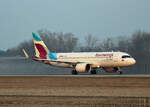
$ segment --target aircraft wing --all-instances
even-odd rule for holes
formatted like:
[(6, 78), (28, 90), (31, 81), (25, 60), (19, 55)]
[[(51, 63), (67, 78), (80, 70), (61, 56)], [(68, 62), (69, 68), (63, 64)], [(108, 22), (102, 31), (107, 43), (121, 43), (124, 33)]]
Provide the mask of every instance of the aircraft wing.
[(76, 62), (78, 61), (70, 61), (58, 60), (45, 59), (34, 58), (35, 60), (42, 61), (46, 61), (53, 62), (64, 63), (68, 64), (75, 65), (78, 63), (87, 63), (92, 65), (93, 64), (88, 62), (82, 61), (78, 62), (80, 61)]
[(34, 60), (43, 61), (56, 62), (63, 63), (70, 64), (74, 65), (78, 63), (82, 63), (81, 62), (71, 61), (67, 61), (57, 60), (45, 59), (33, 58)]

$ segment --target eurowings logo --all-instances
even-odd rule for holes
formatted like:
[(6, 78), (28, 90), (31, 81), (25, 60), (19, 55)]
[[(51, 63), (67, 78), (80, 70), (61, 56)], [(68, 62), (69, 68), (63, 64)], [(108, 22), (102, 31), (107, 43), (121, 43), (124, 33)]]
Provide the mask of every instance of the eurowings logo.
[(96, 54), (96, 56), (113, 56), (113, 54)]
[(35, 44), (35, 45), (38, 50), (40, 54), (40, 58), (45, 59), (47, 59), (47, 53), (43, 46), (40, 44)]

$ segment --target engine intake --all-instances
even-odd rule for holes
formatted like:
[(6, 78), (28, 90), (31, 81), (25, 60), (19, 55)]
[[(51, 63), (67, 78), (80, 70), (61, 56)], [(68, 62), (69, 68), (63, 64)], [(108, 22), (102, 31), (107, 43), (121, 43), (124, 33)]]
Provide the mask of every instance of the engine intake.
[(80, 63), (75, 66), (75, 70), (78, 72), (90, 72), (91, 68), (90, 64), (84, 63)]

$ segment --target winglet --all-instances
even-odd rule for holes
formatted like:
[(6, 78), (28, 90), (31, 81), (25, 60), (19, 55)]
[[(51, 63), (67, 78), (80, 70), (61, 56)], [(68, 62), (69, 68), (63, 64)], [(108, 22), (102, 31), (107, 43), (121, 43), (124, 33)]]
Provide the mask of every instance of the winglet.
[(23, 48), (22, 51), (23, 51), (26, 58), (29, 59), (29, 55), (27, 53)]

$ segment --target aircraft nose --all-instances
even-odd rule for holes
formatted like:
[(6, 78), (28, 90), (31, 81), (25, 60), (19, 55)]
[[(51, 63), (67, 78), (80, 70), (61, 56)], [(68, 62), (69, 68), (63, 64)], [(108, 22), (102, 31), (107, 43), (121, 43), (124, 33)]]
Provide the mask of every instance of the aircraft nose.
[(132, 61), (133, 66), (136, 62), (136, 60), (134, 58)]

